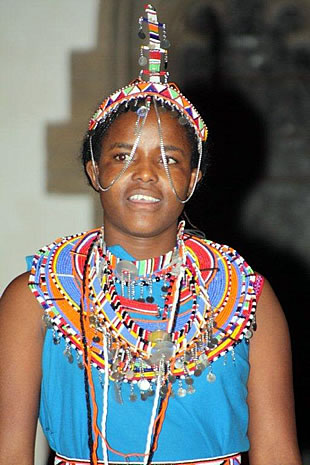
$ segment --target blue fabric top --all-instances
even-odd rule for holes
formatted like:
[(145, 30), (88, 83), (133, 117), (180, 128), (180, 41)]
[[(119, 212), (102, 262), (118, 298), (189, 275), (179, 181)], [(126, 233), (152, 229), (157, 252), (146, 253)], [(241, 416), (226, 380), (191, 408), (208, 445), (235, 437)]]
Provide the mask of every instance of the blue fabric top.
[[(216, 377), (216, 382), (210, 383), (206, 380), (207, 370), (199, 377), (194, 377), (195, 393), (179, 398), (177, 391), (181, 383), (186, 388), (184, 381), (177, 381), (173, 388), (175, 396), (170, 399), (157, 449), (152, 462), (162, 462), (185, 461), (220, 457), (231, 454), (248, 450), (249, 446), (247, 435), (248, 422), (247, 393), (247, 383), (249, 370), (248, 355), (248, 345), (244, 339), (235, 347), (234, 358), (229, 354), (214, 361), (211, 368)], [(57, 346), (53, 341), (53, 331), (48, 328), (45, 339), (42, 359), (43, 369), (40, 409), (40, 421), (51, 448), (59, 454), (67, 457), (85, 460), (89, 458), (87, 424), (87, 414), (85, 398), (83, 371), (78, 367), (78, 360), (75, 355), (73, 363), (69, 363), (63, 353), (65, 349), (65, 341), (62, 337)], [(122, 383), (123, 404), (116, 401), (113, 382), (109, 382), (107, 438), (110, 447), (124, 453), (144, 453), (153, 403), (153, 396), (144, 401), (138, 399), (135, 403), (129, 400), (130, 388), (129, 384)], [(98, 419), (99, 427), (102, 414), (102, 387), (97, 368), (92, 368), (99, 411)], [(134, 260), (121, 246), (112, 246), (109, 251), (123, 259)], [(153, 294), (157, 303), (161, 304), (161, 295), (159, 287), (154, 282)], [(124, 458), (109, 450), (109, 461), (123, 462)], [(98, 459), (103, 460), (101, 441), (98, 448)], [(143, 462), (143, 457), (132, 457), (132, 462)]]

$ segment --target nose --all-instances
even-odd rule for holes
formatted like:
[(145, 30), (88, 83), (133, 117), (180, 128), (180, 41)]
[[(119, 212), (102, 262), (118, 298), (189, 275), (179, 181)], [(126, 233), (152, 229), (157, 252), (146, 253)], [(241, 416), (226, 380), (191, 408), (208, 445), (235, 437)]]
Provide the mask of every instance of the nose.
[(132, 179), (137, 181), (137, 180), (145, 182), (156, 182), (158, 179), (158, 167), (154, 160), (146, 155), (139, 154), (135, 158), (132, 163)]

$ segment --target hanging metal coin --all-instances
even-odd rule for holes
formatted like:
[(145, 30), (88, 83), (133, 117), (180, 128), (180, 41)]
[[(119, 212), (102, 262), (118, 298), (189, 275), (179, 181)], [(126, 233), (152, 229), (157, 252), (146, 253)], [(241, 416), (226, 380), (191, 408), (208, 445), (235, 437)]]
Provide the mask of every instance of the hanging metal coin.
[(111, 376), (114, 381), (120, 381), (123, 377), (122, 373), (118, 372), (120, 371), (115, 371), (113, 372), (112, 372)]
[(190, 350), (186, 352), (185, 355), (185, 359), (188, 363), (189, 362), (192, 360), (193, 356), (192, 351)]
[(182, 358), (177, 358), (179, 359), (176, 359), (174, 366), (177, 369), (183, 369), (184, 367), (184, 362)]
[(194, 387), (195, 386), (189, 385), (191, 386), (188, 386), (187, 390), (187, 394), (194, 394), (196, 390)]
[(156, 342), (154, 346), (152, 347), (151, 352), (150, 361), (155, 364), (159, 363), (162, 360), (171, 360), (169, 359), (173, 356), (174, 350), (174, 344), (170, 341), (158, 341), (160, 342)]
[(200, 364), (197, 364), (194, 372), (194, 376), (198, 377), (201, 376), (202, 373), (205, 368), (205, 367), (202, 363), (198, 363)]
[(213, 372), (209, 372), (207, 376), (207, 380), (210, 384), (211, 383), (215, 382), (216, 378), (216, 376)]
[(169, 40), (167, 39), (163, 39), (161, 42), (161, 44), (162, 48), (167, 49), (171, 46), (169, 45), (171, 45)]
[(138, 277), (138, 270), (136, 266), (131, 262), (127, 260), (122, 260), (117, 263), (117, 264), (115, 268), (115, 272), (118, 277), (122, 279), (123, 279), (124, 275), (130, 275), (130, 278), (133, 279)]
[(192, 385), (194, 382), (194, 380), (189, 376), (185, 378), (185, 383), (188, 385)]
[(141, 66), (145, 66), (147, 63), (147, 58), (143, 55), (141, 55), (138, 60), (138, 64)]
[(187, 393), (186, 391), (187, 390), (181, 387), (177, 390), (177, 395), (180, 397), (185, 397)]
[(139, 106), (136, 112), (138, 116), (142, 118), (146, 116), (149, 110), (145, 105), (140, 105), (142, 106)]
[(201, 354), (199, 358), (199, 362), (205, 366), (208, 364), (208, 359), (206, 354), (204, 353), (202, 354)]
[(71, 352), (67, 352), (66, 354), (65, 352), (65, 356), (66, 356), (69, 363), (72, 364), (74, 359), (73, 358), (73, 354), (72, 356)]
[(53, 325), (51, 319), (48, 314), (44, 314), (42, 318), (47, 328), (48, 329), (52, 329), (53, 327)]
[(137, 395), (133, 393), (131, 393), (129, 397), (129, 399), (131, 402), (135, 402), (137, 399)]
[(150, 387), (150, 383), (147, 379), (143, 378), (138, 381), (138, 386), (141, 391), (148, 391)]
[(156, 330), (152, 332), (149, 338), (150, 341), (155, 343), (159, 341), (169, 341), (171, 336), (165, 331), (163, 330)]
[(129, 380), (133, 378), (135, 373), (134, 372), (133, 370), (127, 370), (125, 374), (125, 378)]

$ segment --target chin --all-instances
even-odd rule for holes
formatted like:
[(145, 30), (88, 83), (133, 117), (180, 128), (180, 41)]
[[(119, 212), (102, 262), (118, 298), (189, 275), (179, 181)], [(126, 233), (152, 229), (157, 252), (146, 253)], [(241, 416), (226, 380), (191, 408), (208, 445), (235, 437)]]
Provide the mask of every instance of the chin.
[(154, 221), (150, 224), (146, 221), (140, 220), (142, 221), (134, 222), (130, 223), (127, 228), (129, 234), (136, 237), (147, 238), (154, 237), (162, 233), (166, 230), (173, 228), (177, 229), (177, 220), (172, 224), (164, 224), (154, 223)]

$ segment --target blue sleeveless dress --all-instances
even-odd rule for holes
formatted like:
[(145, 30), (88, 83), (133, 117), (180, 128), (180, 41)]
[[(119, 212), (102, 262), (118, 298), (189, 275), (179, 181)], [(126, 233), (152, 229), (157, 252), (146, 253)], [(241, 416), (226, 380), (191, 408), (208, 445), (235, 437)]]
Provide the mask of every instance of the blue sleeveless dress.
[[(234, 320), (244, 327), (228, 351), (224, 349), (212, 360), (212, 371), (217, 378), (213, 383), (206, 381), (207, 371), (194, 379), (193, 389), (183, 397), (178, 396), (178, 388), (187, 388), (182, 379), (178, 380), (173, 387), (173, 394), (170, 398), (157, 448), (152, 459), (154, 463), (167, 463), (193, 461), (216, 458), (249, 450), (248, 432), (247, 382), (249, 373), (249, 345), (245, 335), (251, 328), (254, 306), (248, 314), (248, 320), (240, 318), (240, 294), (250, 292), (249, 282), (244, 281), (248, 285), (240, 289), (229, 317), (223, 325)], [(53, 325), (48, 325), (44, 343), (42, 362), (42, 378), (40, 408), (40, 421), (50, 447), (61, 456), (82, 460), (89, 460), (88, 437), (88, 424), (83, 371), (81, 367), (81, 350), (74, 350), (71, 336), (75, 330), (75, 323), (54, 309), (59, 305), (53, 299), (53, 293), (48, 282), (48, 273), (52, 273), (50, 263), (59, 254), (59, 244), (62, 244), (63, 264), (58, 280), (72, 300), (72, 304), (78, 301), (78, 287), (72, 279), (72, 263), (67, 257), (74, 247), (87, 239), (93, 232), (59, 240), (39, 251), (33, 262), (30, 286), (46, 313), (53, 313)], [(106, 436), (111, 449), (108, 453), (109, 462), (125, 462), (125, 457), (118, 455), (117, 451), (126, 454), (143, 454), (153, 405), (152, 397), (134, 402), (129, 400), (132, 389), (129, 384), (123, 383), (120, 392), (114, 389), (114, 382), (109, 382)], [(254, 277), (249, 267), (235, 251), (206, 241), (210, 254), (217, 250), (218, 279), (209, 283), (208, 290), (212, 305), (216, 306), (223, 292), (218, 290), (228, 288), (221, 262), (230, 261), (229, 266), (233, 266), (237, 256), (239, 272)], [(102, 418), (103, 376), (93, 362), (92, 371), (98, 409), (98, 418)], [(130, 316), (152, 331), (157, 328), (157, 318), (153, 315), (143, 315), (138, 311), (132, 311)], [(117, 245), (109, 248), (112, 254), (122, 260), (135, 260), (121, 247)], [(162, 298), (159, 286), (156, 282), (153, 287), (155, 302), (162, 306)], [(67, 334), (57, 332), (57, 323), (60, 328), (60, 317), (66, 318)], [(181, 309), (180, 324), (189, 308), (190, 302)], [(97, 452), (99, 460), (103, 460), (101, 438)], [(141, 456), (132, 456), (131, 461), (136, 464), (142, 462)], [(262, 283), (260, 278), (256, 277), (256, 288), (256, 293)], [(255, 295), (252, 288), (251, 300), (255, 303)], [(120, 284), (117, 291), (121, 293)]]

